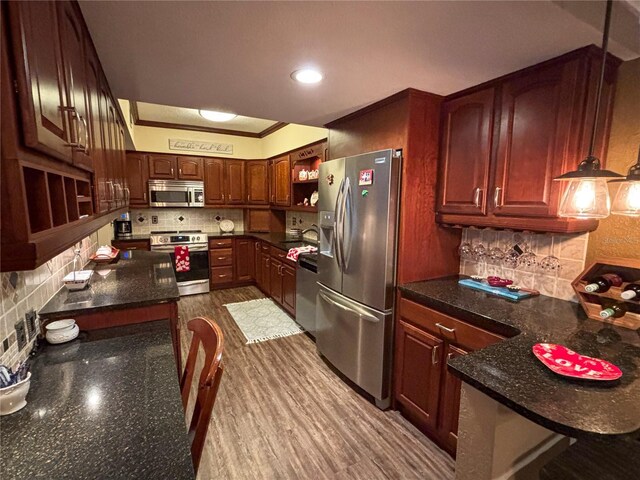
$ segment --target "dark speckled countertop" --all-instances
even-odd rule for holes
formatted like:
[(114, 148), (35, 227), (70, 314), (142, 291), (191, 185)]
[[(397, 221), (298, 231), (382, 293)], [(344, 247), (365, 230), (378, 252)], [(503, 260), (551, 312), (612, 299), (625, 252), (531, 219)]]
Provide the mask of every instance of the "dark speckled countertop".
[[(543, 296), (531, 298), (515, 303), (461, 286), (457, 283), (458, 277), (447, 278), (407, 284), (399, 287), (404, 297), (499, 334), (511, 338), (478, 351), (452, 359), (448, 364), (451, 371), (468, 383), (522, 415), (554, 431), (573, 437), (590, 437), (636, 435), (640, 432), (640, 339), (636, 331), (615, 327), (587, 318), (579, 304)], [(534, 357), (531, 349), (538, 341), (563, 344), (582, 354), (602, 358), (618, 365), (624, 374), (619, 381), (600, 383), (570, 379), (554, 374)]]
[(12, 415), (0, 417), (0, 429), (2, 433), (2, 452), (0, 463), (3, 480), (35, 478), (50, 479), (68, 478), (79, 479), (140, 479), (153, 478), (194, 479), (194, 475), (179, 388), (168, 320), (80, 333), (79, 338), (67, 344), (43, 346), (33, 361), (30, 391), (27, 396), (27, 406)]
[(91, 262), (84, 268), (94, 270), (89, 286), (81, 291), (69, 291), (63, 286), (38, 313), (43, 318), (51, 317), (70, 316), (104, 310), (111, 310), (137, 307), (179, 300), (179, 292), (169, 254), (137, 250), (121, 252), (118, 262), (110, 264), (95, 264)]

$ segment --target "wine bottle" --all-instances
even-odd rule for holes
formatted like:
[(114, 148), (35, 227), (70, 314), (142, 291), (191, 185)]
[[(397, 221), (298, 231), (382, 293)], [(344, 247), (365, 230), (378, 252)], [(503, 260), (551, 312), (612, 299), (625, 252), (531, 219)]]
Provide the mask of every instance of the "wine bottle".
[(640, 284), (636, 283), (630, 283), (625, 286), (621, 294), (621, 298), (628, 300), (635, 300), (640, 301)]
[(627, 307), (622, 303), (618, 303), (606, 308), (600, 312), (600, 317), (604, 319), (611, 318), (619, 318), (625, 315), (627, 311)]
[(614, 273), (608, 273), (594, 278), (589, 284), (585, 286), (585, 291), (591, 293), (603, 293), (609, 290), (613, 286), (617, 287), (621, 285), (623, 281), (621, 277)]

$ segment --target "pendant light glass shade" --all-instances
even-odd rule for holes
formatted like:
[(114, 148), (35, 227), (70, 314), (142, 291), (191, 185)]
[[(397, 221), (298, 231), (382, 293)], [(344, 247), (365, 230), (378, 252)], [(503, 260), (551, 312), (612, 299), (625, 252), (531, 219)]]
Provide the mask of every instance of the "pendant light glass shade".
[(604, 218), (608, 216), (610, 212), (610, 200), (606, 178), (578, 178), (570, 180), (562, 199), (559, 210), (559, 216), (564, 217), (586, 219), (595, 219)]
[(627, 177), (619, 181), (612, 182), (620, 185), (615, 197), (612, 207), (611, 213), (621, 215), (640, 217), (640, 148), (639, 150), (637, 163), (630, 168), (628, 172)]

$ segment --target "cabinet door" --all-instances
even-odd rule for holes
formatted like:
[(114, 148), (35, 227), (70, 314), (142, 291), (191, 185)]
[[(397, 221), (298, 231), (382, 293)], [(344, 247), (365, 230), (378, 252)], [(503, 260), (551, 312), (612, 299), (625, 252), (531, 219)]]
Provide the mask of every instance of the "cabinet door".
[(108, 211), (116, 210), (115, 198), (114, 175), (114, 160), (115, 150), (114, 145), (115, 141), (114, 136), (114, 130), (112, 127), (113, 119), (109, 108), (110, 102), (110, 97), (105, 79), (102, 75), (100, 78), (100, 95), (99, 104), (101, 123), (101, 128), (103, 144), (104, 176), (105, 193), (108, 205)]
[(203, 159), (194, 157), (178, 157), (178, 178), (186, 180), (203, 180), (204, 176), (203, 169)]
[(204, 161), (204, 173), (205, 203), (208, 205), (219, 205), (224, 203), (224, 160), (213, 158), (206, 158)]
[(87, 55), (86, 74), (89, 103), (88, 115), (89, 121), (90, 144), (94, 173), (93, 185), (94, 199), (94, 209), (97, 214), (106, 213), (109, 209), (109, 195), (107, 185), (107, 168), (106, 164), (107, 160), (103, 134), (103, 113), (104, 109), (101, 107), (102, 99), (100, 88), (101, 76), (101, 70), (97, 56), (88, 41), (84, 44)]
[(440, 411), (439, 428), (445, 449), (451, 454), (455, 456), (457, 444), (458, 423), (460, 400), (461, 380), (457, 377), (448, 371), (447, 364), (448, 360), (457, 356), (468, 354), (468, 352), (447, 343), (443, 363), (443, 375), (440, 404), (441, 406)]
[(272, 186), (271, 193), (272, 199), (272, 204), (280, 206), (290, 206), (291, 173), (289, 155), (272, 160)]
[(249, 274), (250, 280), (257, 280), (258, 261), (257, 254), (258, 242), (255, 240), (249, 240), (249, 255), (248, 253), (249, 261)]
[(149, 169), (149, 179), (175, 179), (177, 172), (177, 156), (161, 155), (148, 155)]
[(260, 253), (260, 264), (259, 271), (260, 269), (260, 274), (258, 278), (258, 286), (265, 294), (270, 295), (271, 290), (270, 285), (270, 268), (271, 260), (269, 255), (264, 253)]
[(245, 204), (245, 165), (243, 160), (225, 160), (225, 191), (226, 195), (225, 200), (226, 204)]
[(246, 161), (246, 184), (247, 204), (259, 204), (263, 205), (269, 203), (269, 185), (268, 166), (267, 161), (259, 160), (254, 161)]
[(568, 146), (577, 61), (562, 65), (549, 67), (534, 73), (507, 81), (502, 85), (500, 128), (494, 183), (489, 196), (494, 215), (504, 215), (542, 217), (555, 216), (558, 202), (559, 184), (552, 179), (562, 173), (565, 154)]
[(486, 214), (486, 195), (488, 187), (495, 90), (491, 88), (443, 103), (443, 127), (441, 141), (439, 199), (438, 211), (444, 213), (460, 213), (478, 215)]
[(70, 141), (68, 119), (65, 113), (66, 98), (62, 57), (56, 7), (56, 2), (7, 2), (13, 41), (16, 79), (18, 83), (18, 94), (22, 124), (23, 141), (25, 145), (67, 162), (72, 162), (72, 152), (69, 145)]
[(148, 206), (147, 194), (148, 186), (147, 182), (148, 178), (148, 168), (147, 155), (135, 153), (127, 153), (126, 175), (128, 188), (130, 193), (129, 202), (130, 206), (143, 207)]
[(403, 321), (399, 320), (397, 324), (396, 339), (395, 388), (396, 399), (407, 417), (423, 429), (435, 431), (437, 424), (437, 416), (443, 356), (443, 341)]
[(92, 172), (93, 168), (89, 145), (88, 108), (89, 100), (86, 87), (83, 19), (76, 4), (71, 2), (55, 2), (58, 6), (58, 19), (66, 93), (66, 109), (68, 116), (70, 139), (72, 146), (72, 157), (74, 165)]
[(235, 265), (234, 276), (234, 281), (240, 282), (244, 282), (252, 280), (251, 264), (251, 260), (254, 256), (250, 239), (236, 239), (234, 249), (234, 261)]
[(282, 275), (281, 270), (283, 266), (281, 262), (271, 257), (269, 274), (270, 280), (270, 294), (273, 300), (282, 305), (283, 301), (282, 297), (283, 289)]
[(283, 264), (282, 273), (282, 303), (285, 309), (293, 316), (295, 316), (296, 306), (296, 271), (293, 267)]

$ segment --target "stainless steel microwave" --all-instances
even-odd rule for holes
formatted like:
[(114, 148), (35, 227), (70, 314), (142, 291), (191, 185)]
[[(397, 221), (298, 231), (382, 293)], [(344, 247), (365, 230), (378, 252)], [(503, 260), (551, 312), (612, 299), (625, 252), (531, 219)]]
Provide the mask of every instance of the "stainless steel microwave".
[(200, 181), (151, 180), (150, 180), (148, 181), (150, 205), (152, 207), (204, 207), (204, 182)]

